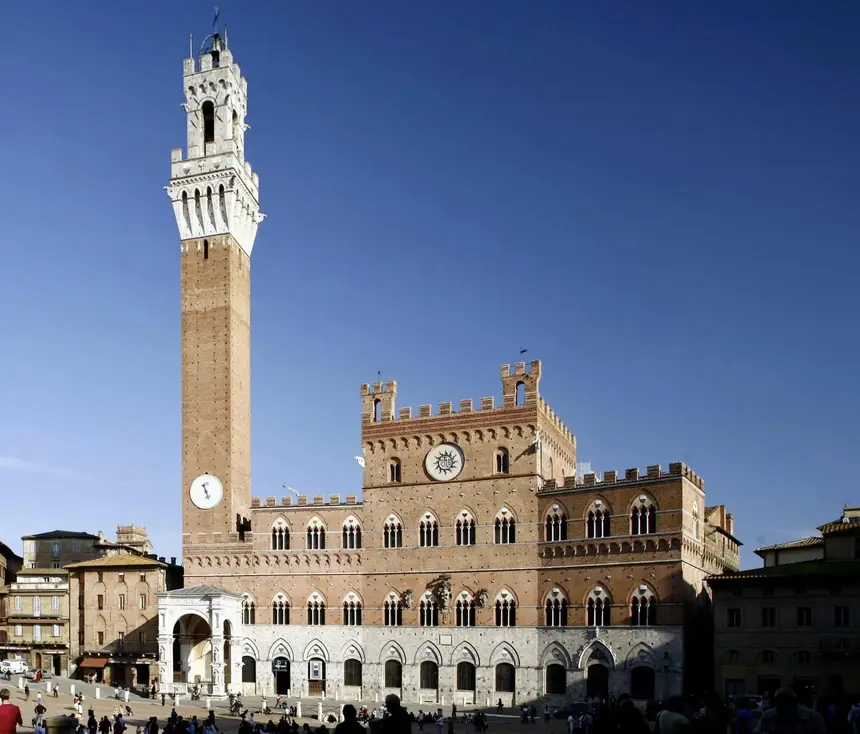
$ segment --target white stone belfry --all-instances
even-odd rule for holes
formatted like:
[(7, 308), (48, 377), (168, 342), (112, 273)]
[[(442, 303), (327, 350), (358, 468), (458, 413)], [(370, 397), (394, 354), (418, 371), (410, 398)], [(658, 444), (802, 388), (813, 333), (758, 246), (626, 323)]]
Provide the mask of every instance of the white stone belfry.
[(202, 694), (222, 696), (233, 690), (238, 690), (241, 679), (242, 632), (241, 597), (208, 585), (199, 586), (158, 593), (159, 651), (159, 680), (160, 692), (185, 694), (197, 686)]
[(185, 59), (183, 76), (185, 101), (182, 105), (187, 115), (187, 156), (180, 147), (171, 151), (171, 184), (165, 188), (171, 200), (181, 240), (217, 235), (230, 234), (250, 258), (258, 226), (265, 216), (258, 210), (259, 178), (244, 157), (244, 132), (248, 127), (245, 122), (247, 111), (247, 83), (220, 35), (213, 34), (207, 40), (199, 59)]

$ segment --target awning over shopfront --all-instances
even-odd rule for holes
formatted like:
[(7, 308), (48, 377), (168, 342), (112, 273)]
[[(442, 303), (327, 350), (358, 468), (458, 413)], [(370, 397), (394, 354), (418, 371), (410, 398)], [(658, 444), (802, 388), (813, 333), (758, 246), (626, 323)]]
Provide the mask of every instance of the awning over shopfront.
[(78, 668), (97, 669), (104, 669), (110, 663), (108, 658), (89, 657), (85, 657), (78, 666)]

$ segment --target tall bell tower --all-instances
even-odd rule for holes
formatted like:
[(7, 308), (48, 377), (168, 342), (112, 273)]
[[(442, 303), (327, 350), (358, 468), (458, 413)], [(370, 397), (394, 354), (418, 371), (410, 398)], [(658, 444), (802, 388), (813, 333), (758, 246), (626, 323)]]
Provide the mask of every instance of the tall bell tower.
[(178, 148), (171, 151), (171, 181), (165, 188), (171, 200), (181, 240), (181, 309), (183, 544), (198, 543), (206, 532), (205, 542), (229, 542), (229, 533), (247, 530), (251, 495), (250, 393), (250, 259), (259, 223), (265, 218), (258, 207), (258, 177), (244, 157), (247, 105), (247, 83), (221, 35), (213, 33), (204, 41), (197, 58), (185, 58), (183, 78), (187, 124), (187, 151)]

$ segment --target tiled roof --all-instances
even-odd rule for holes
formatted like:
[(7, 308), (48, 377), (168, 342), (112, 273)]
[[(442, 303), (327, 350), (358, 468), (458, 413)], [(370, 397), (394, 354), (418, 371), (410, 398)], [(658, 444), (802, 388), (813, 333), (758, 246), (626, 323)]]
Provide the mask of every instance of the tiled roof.
[(825, 534), (832, 534), (852, 531), (856, 532), (860, 530), (860, 519), (851, 518), (850, 520), (846, 521), (842, 520), (838, 520), (827, 523), (819, 527), (819, 531)]
[(67, 575), (68, 572), (63, 568), (27, 568), (25, 569), (20, 569), (16, 574), (17, 576), (26, 575), (34, 575), (38, 576), (53, 575)]
[(709, 576), (706, 580), (711, 584), (726, 581), (754, 579), (764, 579), (818, 577), (824, 576), (835, 577), (855, 578), (860, 577), (860, 561), (856, 560), (834, 561), (819, 560), (814, 560), (760, 568), (737, 572)]
[(113, 554), (89, 560), (66, 565), (65, 568), (73, 570), (91, 568), (120, 567), (167, 567), (169, 564), (150, 557), (124, 553), (122, 554)]
[(797, 548), (812, 547), (819, 546), (824, 544), (824, 538), (817, 536), (801, 539), (759, 548), (755, 550), (756, 554), (763, 552)]
[(97, 540), (98, 536), (85, 532), (80, 532), (61, 530), (55, 530), (37, 534), (22, 536), (22, 540), (55, 539), (59, 539), (88, 538)]

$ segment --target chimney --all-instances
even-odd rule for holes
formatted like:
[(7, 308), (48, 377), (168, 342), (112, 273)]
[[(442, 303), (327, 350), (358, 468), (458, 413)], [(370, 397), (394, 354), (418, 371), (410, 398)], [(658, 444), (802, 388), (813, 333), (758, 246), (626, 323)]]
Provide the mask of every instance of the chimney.
[(171, 557), (170, 560), (170, 564), (172, 565), (176, 565), (176, 557)]

